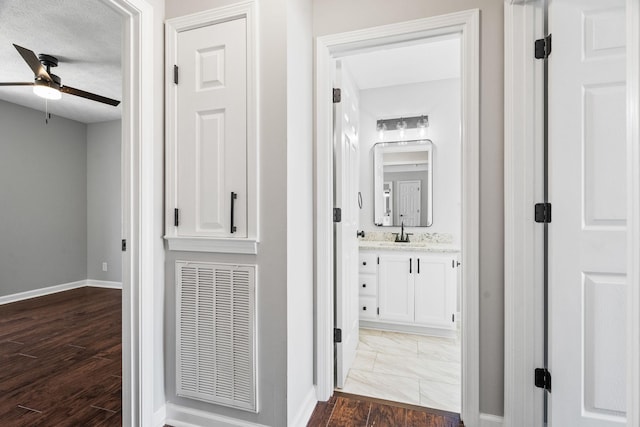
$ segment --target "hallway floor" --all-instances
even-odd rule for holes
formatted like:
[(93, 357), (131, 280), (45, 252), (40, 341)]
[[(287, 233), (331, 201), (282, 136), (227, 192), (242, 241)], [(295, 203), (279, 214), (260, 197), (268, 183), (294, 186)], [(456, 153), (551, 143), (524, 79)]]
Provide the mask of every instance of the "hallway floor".
[(366, 329), (360, 329), (360, 339), (355, 360), (349, 373), (342, 392), (415, 405), (452, 412), (459, 413), (461, 408), (461, 347), (459, 339), (434, 337)]

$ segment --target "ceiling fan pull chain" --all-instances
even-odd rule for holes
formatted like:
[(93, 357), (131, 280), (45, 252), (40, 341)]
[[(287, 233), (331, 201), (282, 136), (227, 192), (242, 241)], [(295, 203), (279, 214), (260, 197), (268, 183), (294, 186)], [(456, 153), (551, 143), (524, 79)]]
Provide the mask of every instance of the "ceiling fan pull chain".
[(48, 101), (49, 100), (45, 99), (45, 124), (48, 125), (49, 121), (51, 118), (51, 113), (48, 112)]

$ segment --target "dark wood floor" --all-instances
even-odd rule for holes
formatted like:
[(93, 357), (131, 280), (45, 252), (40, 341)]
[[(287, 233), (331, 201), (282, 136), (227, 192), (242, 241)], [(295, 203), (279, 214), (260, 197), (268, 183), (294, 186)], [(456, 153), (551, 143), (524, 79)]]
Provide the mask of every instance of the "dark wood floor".
[(4, 427), (31, 426), (120, 426), (121, 420), (121, 290), (90, 288), (83, 288), (0, 306), (0, 424)]
[(463, 425), (458, 414), (407, 405), (341, 393), (337, 393), (327, 402), (318, 402), (307, 427), (403, 427), (459, 427)]

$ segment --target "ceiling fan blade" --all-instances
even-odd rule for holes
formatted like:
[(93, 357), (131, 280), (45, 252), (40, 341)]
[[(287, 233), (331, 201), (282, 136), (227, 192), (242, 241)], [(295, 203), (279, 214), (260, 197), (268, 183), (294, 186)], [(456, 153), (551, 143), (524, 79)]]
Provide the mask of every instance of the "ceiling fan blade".
[(35, 84), (32, 82), (0, 82), (0, 86), (32, 86)]
[(85, 98), (91, 100), (103, 103), (114, 106), (120, 105), (120, 101), (105, 97), (95, 94), (67, 86), (60, 87), (61, 92)]
[(47, 71), (33, 51), (17, 45), (13, 44), (16, 49), (27, 63), (37, 77), (43, 80), (50, 82), (53, 80)]

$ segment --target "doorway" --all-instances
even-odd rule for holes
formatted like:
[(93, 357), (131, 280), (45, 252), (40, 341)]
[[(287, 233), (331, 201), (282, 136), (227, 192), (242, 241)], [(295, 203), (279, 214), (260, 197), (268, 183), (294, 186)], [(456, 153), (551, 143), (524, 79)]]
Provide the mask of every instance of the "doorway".
[[(335, 206), (341, 209), (341, 221), (336, 223), (335, 256), (336, 282), (336, 329), (341, 331), (341, 342), (336, 342), (336, 386), (339, 391), (460, 413), (461, 365), (459, 277), (463, 267), (459, 266), (461, 247), (461, 184), (460, 97), (460, 39), (458, 34), (421, 39), (408, 46), (387, 45), (381, 49), (350, 53), (336, 60), (336, 86), (341, 90), (341, 101), (334, 103)], [(379, 211), (394, 211), (387, 226), (379, 224)], [(379, 188), (383, 181), (391, 191)]]
[[(346, 64), (359, 53), (372, 53), (397, 47), (414, 47), (434, 38), (459, 38), (461, 47), (460, 63), (461, 163), (460, 193), (462, 205), (466, 207), (460, 218), (460, 259), (464, 260), (460, 283), (461, 361), (461, 412), (465, 421), (471, 424), (478, 418), (478, 341), (477, 333), (478, 299), (477, 258), (478, 237), (477, 174), (478, 109), (477, 10), (434, 18), (318, 38), (317, 76), (317, 141), (318, 213), (334, 207), (333, 179), (325, 180), (325, 171), (333, 169), (333, 150), (327, 151), (319, 141), (326, 141), (333, 129), (331, 98), (324, 96), (332, 93), (336, 64)], [(340, 297), (344, 288), (333, 289), (333, 278), (326, 275), (325, 266), (333, 272), (334, 238), (318, 240), (317, 278), (318, 288), (318, 400), (326, 400), (333, 392), (335, 381), (341, 379), (334, 376), (333, 334), (334, 330), (334, 301), (348, 301)], [(424, 329), (389, 330), (388, 326), (394, 322), (384, 322), (387, 329), (357, 328), (365, 341), (373, 334), (410, 333), (402, 338), (423, 337)], [(413, 274), (421, 265), (423, 273), (427, 264), (425, 259), (413, 255), (396, 264)], [(333, 236), (332, 225), (319, 216), (317, 220), (317, 236)], [(369, 184), (370, 193), (361, 192), (363, 202), (369, 196), (369, 219), (373, 230), (373, 184)], [(393, 117), (375, 117), (373, 125), (365, 128), (375, 135), (366, 139), (367, 143), (378, 142), (375, 121), (379, 119), (389, 119)], [(349, 288), (351, 304), (359, 302), (357, 286), (354, 294), (353, 288)], [(349, 372), (344, 369), (350, 362), (347, 355), (343, 367), (345, 384), (349, 387)], [(353, 274), (342, 274), (344, 269), (336, 260), (336, 275), (353, 278)], [(370, 147), (360, 152), (360, 157), (372, 162)], [(416, 287), (416, 277), (407, 276), (408, 282), (413, 296)], [(393, 118), (400, 118), (421, 112), (406, 109)], [(358, 146), (362, 149), (365, 127), (358, 132)], [(414, 306), (410, 304), (405, 315), (415, 320)], [(372, 172), (359, 174), (360, 179), (371, 179)], [(344, 342), (349, 342), (353, 339), (341, 331)], [(350, 262), (349, 267), (358, 271), (357, 264)], [(340, 245), (338, 232), (334, 239)], [(344, 119), (342, 113), (335, 121)], [(381, 197), (384, 192), (381, 179)], [(358, 203), (352, 197), (350, 203)], [(379, 265), (374, 257), (373, 265)]]

